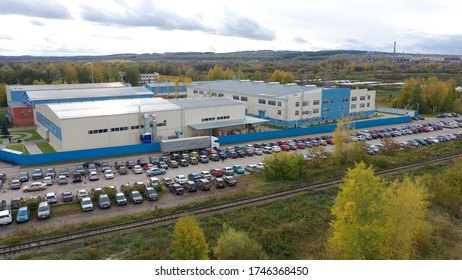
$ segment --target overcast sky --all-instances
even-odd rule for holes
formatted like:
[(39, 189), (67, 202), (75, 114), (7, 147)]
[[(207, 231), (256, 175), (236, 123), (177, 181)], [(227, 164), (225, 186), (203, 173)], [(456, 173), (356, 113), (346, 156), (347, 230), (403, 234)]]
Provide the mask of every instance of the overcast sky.
[(217, 0), (60, 0), (0, 0), (0, 55), (93, 55), (123, 53), (205, 52), (228, 52), (248, 50), (286, 50), (309, 51), (341, 49), (348, 49), (393, 52), (393, 41), (397, 42), (397, 53), (426, 53), (462, 55), (462, 24), (459, 18), (462, 11), (462, 1), (450, 0), (252, 0), (221, 1)]

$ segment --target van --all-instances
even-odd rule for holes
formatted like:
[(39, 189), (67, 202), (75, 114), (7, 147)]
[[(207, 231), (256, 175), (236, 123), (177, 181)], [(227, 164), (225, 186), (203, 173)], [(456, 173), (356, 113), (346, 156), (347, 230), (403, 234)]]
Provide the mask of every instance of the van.
[(38, 219), (40, 220), (49, 218), (51, 214), (51, 210), (50, 206), (48, 202), (44, 201), (45, 202), (40, 202), (40, 203), (37, 210)]
[(268, 154), (272, 154), (273, 150), (272, 147), (270, 147), (266, 146), (268, 147), (263, 147), (262, 150), (263, 153)]

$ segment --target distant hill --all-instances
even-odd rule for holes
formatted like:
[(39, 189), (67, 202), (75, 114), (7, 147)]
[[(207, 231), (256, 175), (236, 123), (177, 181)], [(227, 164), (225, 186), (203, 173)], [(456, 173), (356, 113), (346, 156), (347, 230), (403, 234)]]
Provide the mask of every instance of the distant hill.
[(330, 56), (341, 55), (363, 55), (370, 52), (358, 50), (330, 50), (307, 52), (309, 51), (285, 51), (260, 50), (256, 51), (245, 51), (224, 53), (204, 52), (183, 52), (161, 53), (152, 53), (136, 54), (130, 53), (106, 55), (97, 55), (93, 56), (89, 55), (63, 56), (0, 56), (0, 61), (89, 61), (146, 61), (151, 60), (161, 62), (193, 62), (202, 61), (207, 62), (230, 61), (261, 61), (302, 60), (319, 60)]

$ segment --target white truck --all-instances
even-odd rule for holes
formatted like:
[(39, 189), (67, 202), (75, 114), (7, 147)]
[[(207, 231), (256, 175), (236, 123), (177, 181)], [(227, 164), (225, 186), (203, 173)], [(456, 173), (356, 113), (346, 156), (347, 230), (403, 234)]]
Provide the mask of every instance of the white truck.
[(219, 141), (217, 137), (211, 136), (199, 136), (195, 137), (188, 137), (175, 139), (161, 140), (160, 145), (161, 151), (164, 153), (168, 153), (200, 149), (213, 148), (219, 149)]

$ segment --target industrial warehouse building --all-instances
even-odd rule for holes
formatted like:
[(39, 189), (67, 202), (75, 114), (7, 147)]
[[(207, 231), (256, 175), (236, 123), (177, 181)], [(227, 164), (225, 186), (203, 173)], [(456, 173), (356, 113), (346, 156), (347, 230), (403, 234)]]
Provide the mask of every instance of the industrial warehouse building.
[(169, 100), (158, 98), (138, 99), (111, 100), (84, 102), (67, 102), (47, 104), (37, 104), (36, 109), (36, 120), (38, 131), (43, 137), (48, 138), (51, 146), (58, 151), (65, 151), (138, 144), (168, 139), (202, 135), (210, 135), (213, 130), (224, 134), (224, 128), (234, 131), (241, 131), (267, 120), (249, 117), (245, 116), (245, 103), (227, 98), (214, 99), (178, 100)]
[(241, 101), (245, 104), (246, 114), (267, 120), (272, 124), (289, 127), (331, 122), (346, 118), (357, 118), (369, 116), (375, 114), (375, 91), (370, 91), (363, 89), (337, 88), (321, 88), (314, 86), (300, 86), (293, 84), (284, 85), (277, 83), (266, 83), (259, 81), (237, 80), (223, 80), (208, 82), (197, 82), (188, 86), (187, 92), (188, 98), (205, 99), (226, 97)]
[(96, 83), (94, 84), (70, 84), (48, 85), (15, 85), (7, 86), (7, 93), (9, 117), (15, 126), (26, 126), (34, 124), (35, 116), (35, 109), (38, 104), (48, 104), (66, 102), (77, 102), (122, 99), (145, 98), (153, 98), (153, 93), (143, 87), (128, 87), (121, 83)]

